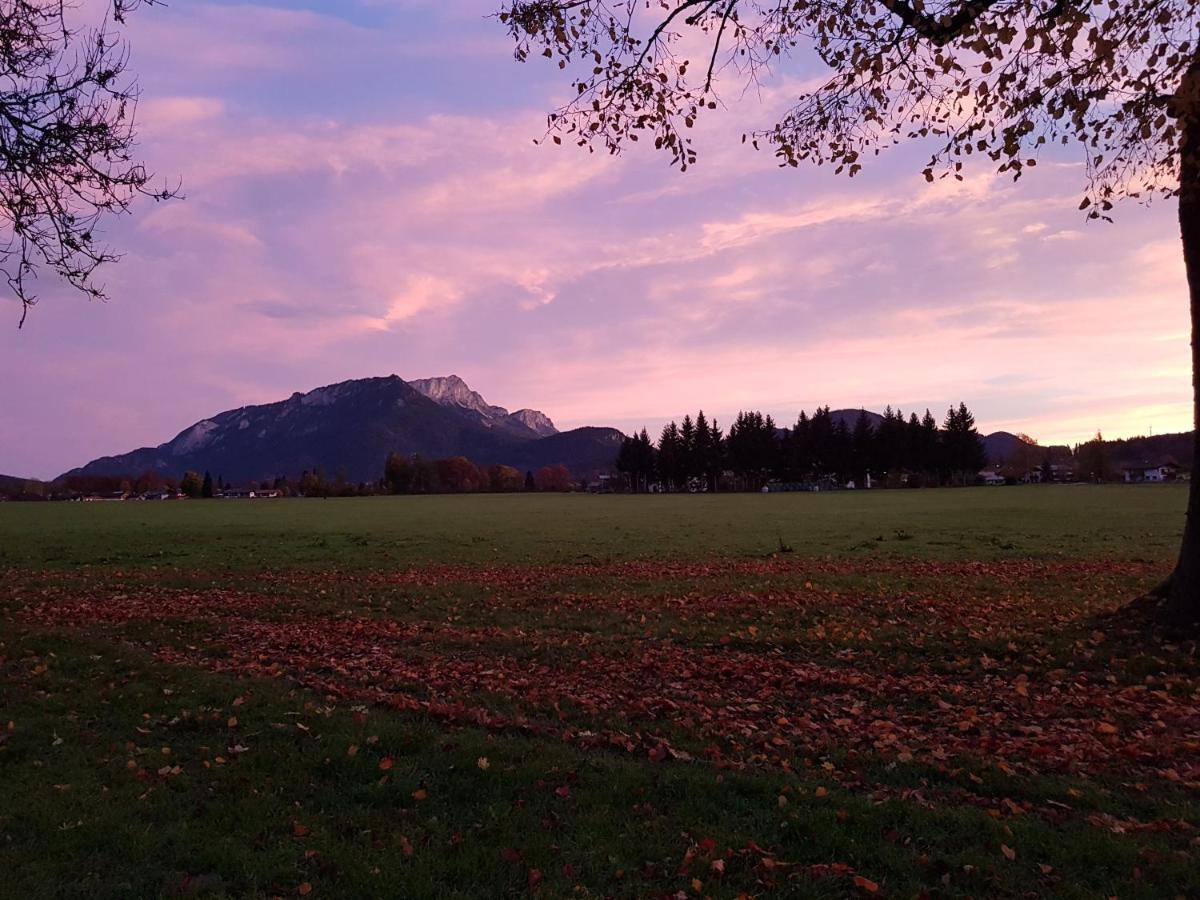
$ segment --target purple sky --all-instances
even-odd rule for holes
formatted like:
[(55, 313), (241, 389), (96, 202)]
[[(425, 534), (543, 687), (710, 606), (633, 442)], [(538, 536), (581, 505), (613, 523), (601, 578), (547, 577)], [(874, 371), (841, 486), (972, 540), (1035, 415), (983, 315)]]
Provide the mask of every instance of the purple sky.
[(1048, 159), (1017, 185), (975, 168), (962, 184), (923, 182), (924, 147), (891, 151), (851, 182), (817, 169), (783, 170), (739, 141), (743, 130), (770, 125), (811, 71), (784, 70), (755, 93), (725, 88), (727, 106), (696, 128), (700, 164), (682, 176), (648, 148), (616, 157), (533, 143), (568, 81), (543, 59), (519, 66), (487, 0), (314, 0), (270, 5), (183, 2), (137, 12), (129, 26), (133, 63), (143, 87), (141, 149), (154, 172), (183, 180), (186, 201), (142, 205), (107, 232), (127, 257), (103, 275), (112, 301), (93, 304), (46, 281), (25, 329), (17, 332), (18, 306), (0, 299), (0, 377), (8, 387), (0, 413), (0, 472), (48, 478), (99, 455), (160, 443), (206, 415), (346, 379), (395, 373), (406, 378), (458, 373), (494, 404), (543, 409), (562, 428), (586, 424), (652, 428), (699, 407), (727, 424), (739, 408), (759, 407), (786, 424), (817, 404), (942, 412), (960, 398), (975, 410), (982, 430), (1026, 431), (1044, 442), (1075, 442), (1101, 429), (1110, 437), (1190, 428), (1186, 292), (1172, 203), (1121, 207), (1115, 225), (1087, 223), (1077, 210), (1083, 174), (1074, 158)]

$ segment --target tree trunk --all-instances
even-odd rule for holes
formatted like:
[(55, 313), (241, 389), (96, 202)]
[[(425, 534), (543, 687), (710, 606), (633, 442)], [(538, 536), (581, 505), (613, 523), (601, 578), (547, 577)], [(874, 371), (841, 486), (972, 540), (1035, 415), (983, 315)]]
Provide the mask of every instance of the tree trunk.
[(1193, 461), (1185, 528), (1179, 559), (1168, 586), (1164, 611), (1168, 619), (1176, 624), (1186, 625), (1200, 622), (1200, 481), (1195, 470), (1200, 461), (1200, 59), (1196, 59), (1180, 85), (1176, 112), (1182, 135), (1180, 147), (1181, 160), (1179, 214), (1186, 273), (1190, 297), (1193, 397)]

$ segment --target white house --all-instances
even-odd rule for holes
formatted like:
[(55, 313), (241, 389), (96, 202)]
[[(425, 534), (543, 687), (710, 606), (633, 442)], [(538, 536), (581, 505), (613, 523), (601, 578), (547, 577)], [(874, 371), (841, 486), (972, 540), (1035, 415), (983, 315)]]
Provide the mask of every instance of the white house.
[(1178, 480), (1180, 466), (1172, 460), (1166, 460), (1154, 465), (1146, 464), (1122, 468), (1124, 481), (1128, 483), (1158, 483)]

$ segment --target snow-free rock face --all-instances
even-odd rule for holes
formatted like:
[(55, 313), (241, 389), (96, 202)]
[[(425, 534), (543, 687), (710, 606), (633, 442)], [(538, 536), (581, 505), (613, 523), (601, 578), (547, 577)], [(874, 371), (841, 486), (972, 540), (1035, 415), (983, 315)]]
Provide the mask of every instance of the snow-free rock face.
[(419, 392), (443, 406), (461, 413), (485, 427), (498, 429), (519, 436), (532, 436), (543, 437), (559, 433), (552, 421), (542, 412), (530, 409), (523, 409), (511, 414), (506, 408), (490, 404), (458, 376), (453, 375), (414, 380), (409, 383)]
[(508, 411), (502, 407), (489, 405), (482, 396), (473, 390), (457, 375), (412, 380), (408, 383), (416, 390), (443, 406), (450, 406), (477, 413), (486, 418), (502, 418), (508, 416)]
[(542, 412), (530, 409), (522, 409), (509, 414), (509, 418), (522, 424), (539, 435), (545, 437), (559, 433), (552, 421)]
[(330, 479), (341, 473), (349, 481), (374, 481), (381, 476), (388, 452), (439, 458), (462, 455), (481, 465), (500, 463), (526, 470), (549, 464), (564, 464), (578, 477), (611, 469), (622, 436), (615, 429), (587, 428), (559, 434), (545, 415), (528, 409), (512, 415), (488, 404), (457, 377), (425, 380), (426, 389), (444, 398), (442, 403), (395, 375), (384, 378), (359, 379), (326, 386), (274, 403), (226, 411), (196, 423), (165, 444), (95, 460), (66, 474), (136, 476), (149, 470), (177, 478), (189, 469), (237, 482), (295, 475), (318, 468)]

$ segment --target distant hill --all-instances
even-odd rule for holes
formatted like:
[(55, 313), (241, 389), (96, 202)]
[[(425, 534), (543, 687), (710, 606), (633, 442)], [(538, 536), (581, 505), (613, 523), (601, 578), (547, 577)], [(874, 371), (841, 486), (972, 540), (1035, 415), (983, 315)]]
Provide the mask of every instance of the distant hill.
[(42, 498), (49, 490), (49, 485), (39, 480), (12, 476), (0, 475), (0, 498), (10, 499), (33, 498)]
[(1040, 466), (1049, 459), (1051, 464), (1065, 464), (1073, 458), (1071, 448), (1065, 445), (1042, 445), (1034, 443), (1028, 443), (1019, 436), (1005, 431), (997, 431), (982, 437), (989, 466)]
[(1191, 470), (1195, 464), (1194, 455), (1193, 436), (1191, 432), (1138, 437), (1105, 442), (1111, 463), (1116, 470), (1140, 465), (1151, 466), (1171, 461)]
[(831, 411), (830, 415), (835, 425), (839, 422), (843, 423), (847, 429), (853, 431), (861, 414), (865, 414), (872, 428), (876, 430), (883, 421), (883, 416), (877, 412), (857, 409), (840, 409)]
[(582, 428), (560, 434), (545, 415), (527, 409), (514, 414), (490, 405), (455, 376), (422, 381), (423, 388), (439, 400), (395, 376), (353, 380), (294, 394), (286, 400), (226, 411), (196, 423), (162, 444), (92, 461), (63, 475), (136, 475), (149, 470), (174, 478), (188, 470), (207, 471), (232, 483), (267, 479), (319, 468), (330, 479), (341, 473), (350, 482), (379, 479), (387, 453), (420, 454), (433, 459), (461, 455), (479, 464), (503, 463), (527, 470), (550, 464), (564, 464), (577, 478), (610, 468), (620, 446), (621, 432), (607, 428)]
[[(1141, 465), (1150, 466), (1169, 461), (1173, 461), (1189, 469), (1194, 465), (1192, 432), (1105, 441), (1110, 463), (1114, 470)], [(1073, 458), (1072, 448), (1062, 445), (1027, 445), (1016, 435), (1001, 431), (982, 437), (990, 465), (1019, 465), (1021, 459), (1038, 466), (1048, 458), (1052, 464), (1069, 464)]]

